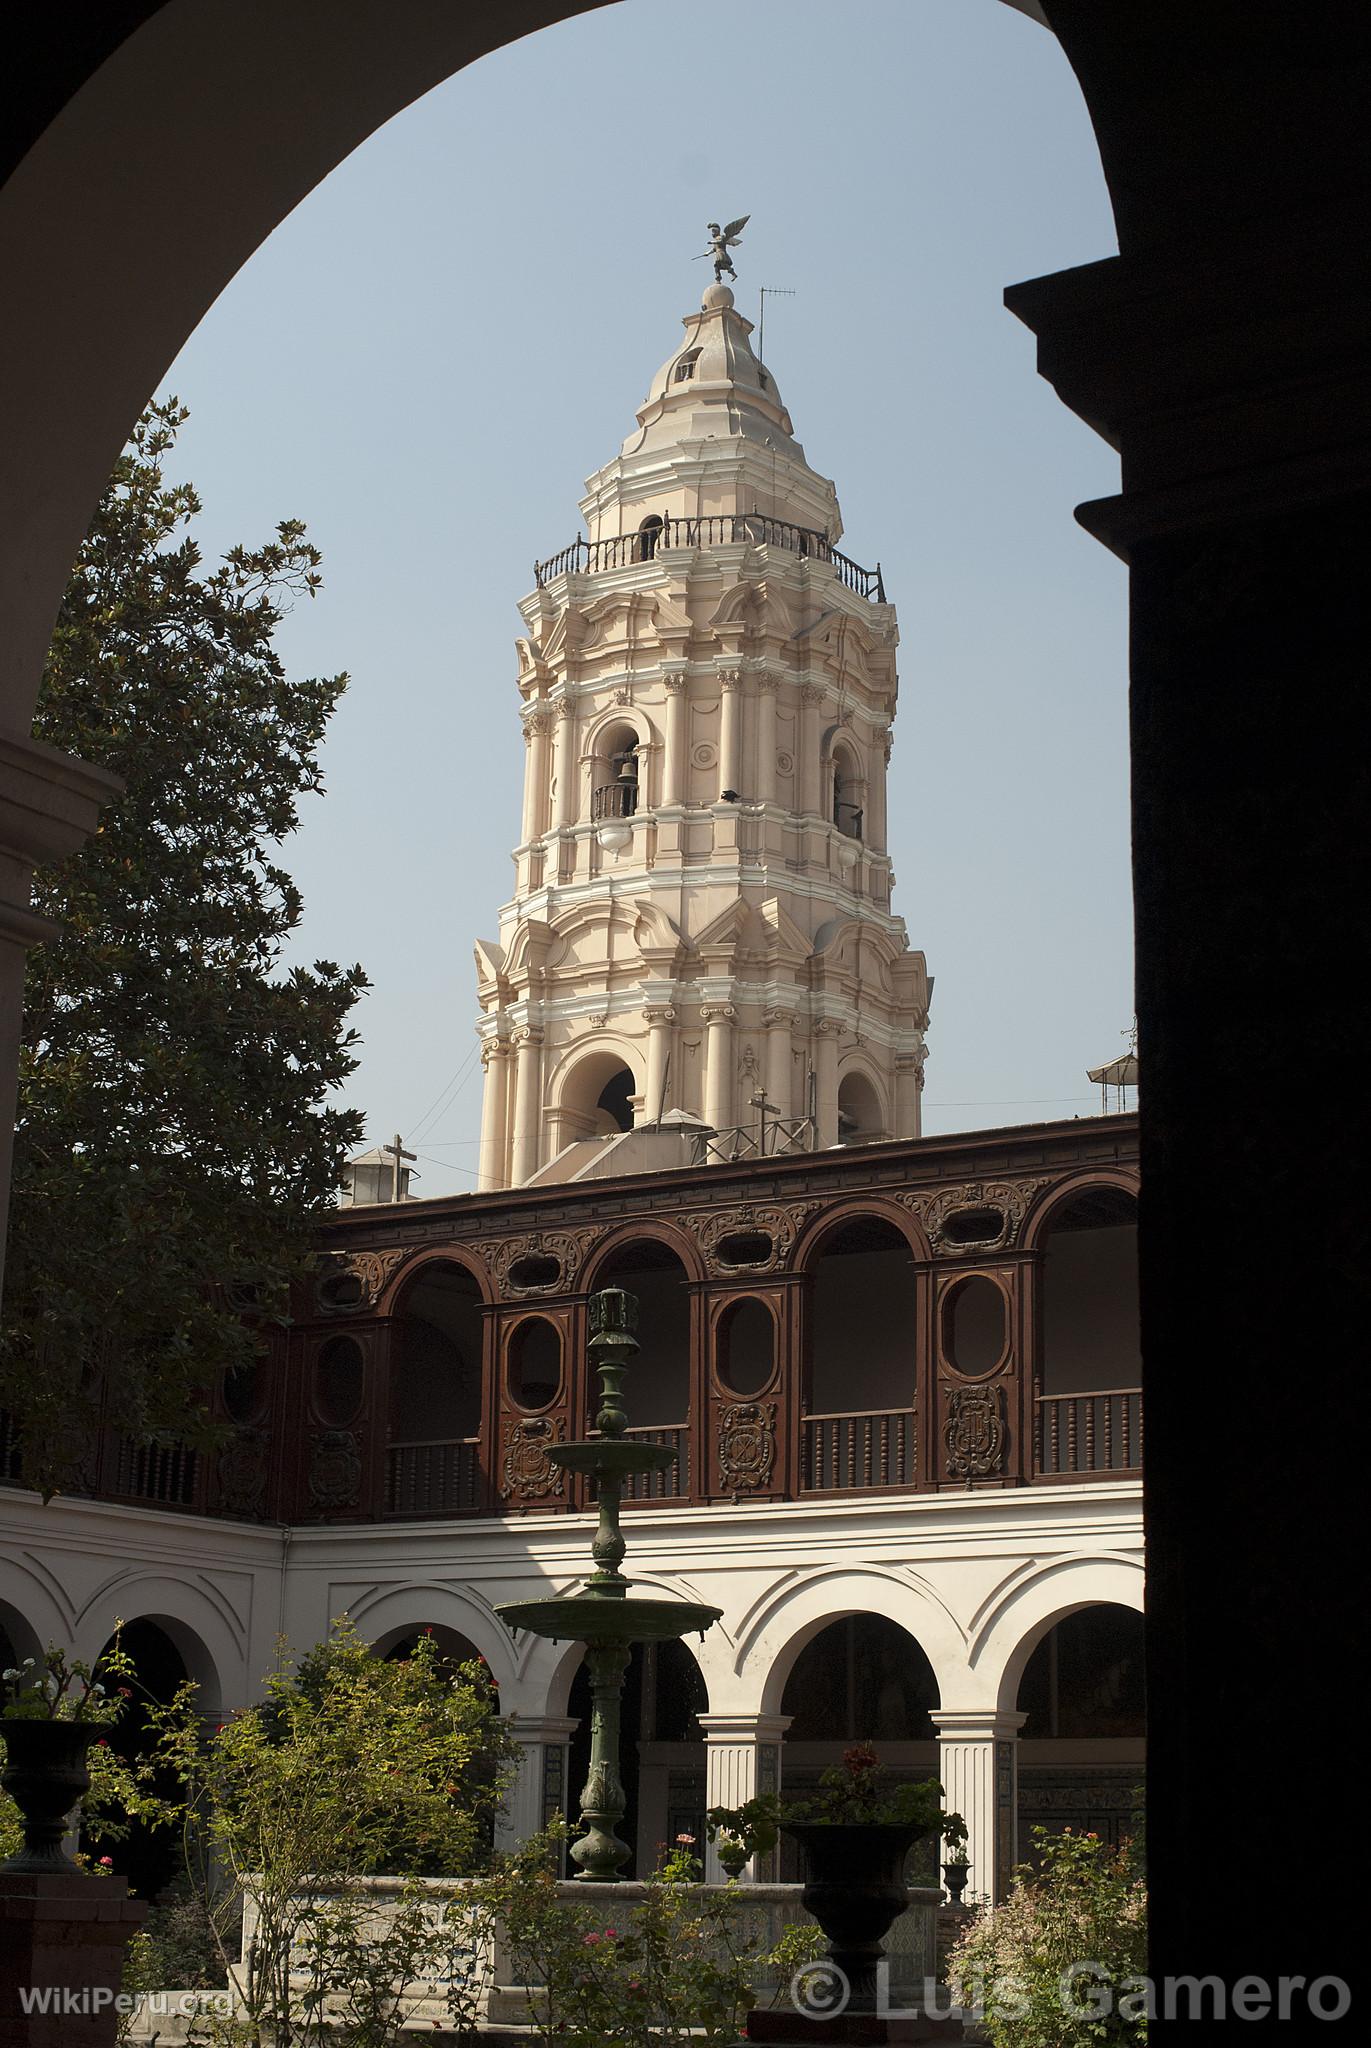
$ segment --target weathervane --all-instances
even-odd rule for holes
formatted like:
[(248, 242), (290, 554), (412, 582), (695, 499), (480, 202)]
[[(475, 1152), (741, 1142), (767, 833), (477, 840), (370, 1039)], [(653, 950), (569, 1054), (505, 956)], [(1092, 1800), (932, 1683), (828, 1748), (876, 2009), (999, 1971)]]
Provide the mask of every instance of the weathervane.
[(694, 260), (701, 260), (712, 256), (716, 283), (721, 283), (725, 273), (736, 280), (736, 272), (728, 253), (729, 247), (738, 245), (743, 230), (751, 216), (742, 216), (721, 229), (718, 223), (707, 224), (711, 247)]

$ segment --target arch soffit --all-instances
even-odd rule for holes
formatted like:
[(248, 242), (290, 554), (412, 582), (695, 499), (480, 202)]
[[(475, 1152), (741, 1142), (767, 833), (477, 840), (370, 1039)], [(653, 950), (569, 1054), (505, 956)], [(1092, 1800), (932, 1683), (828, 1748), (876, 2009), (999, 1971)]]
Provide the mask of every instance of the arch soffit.
[(1034, 1649), (1055, 1623), (1082, 1608), (1104, 1605), (1122, 1606), (1140, 1613), (1144, 1610), (1144, 1567), (1141, 1557), (1119, 1551), (1066, 1556), (1027, 1566), (993, 1594), (971, 1625), (969, 1662), (979, 1697), (1005, 1711), (1014, 1711), (1021, 1676)]
[(426, 1625), (445, 1627), (470, 1641), (486, 1660), (497, 1683), (512, 1682), (517, 1674), (510, 1634), (489, 1604), (471, 1588), (459, 1590), (448, 1582), (420, 1581), (378, 1588), (350, 1602), (345, 1612), (372, 1645)]
[(813, 943), (813, 951), (816, 956), (826, 956), (836, 953), (850, 935), (859, 947), (869, 949), (888, 964), (904, 957), (907, 949), (899, 941), (864, 920), (836, 917), (825, 922), (816, 933)]
[(790, 1267), (793, 1271), (811, 1270), (822, 1253), (822, 1240), (843, 1224), (866, 1217), (877, 1218), (890, 1224), (905, 1238), (916, 1261), (932, 1263), (932, 1247), (924, 1228), (915, 1215), (891, 1197), (874, 1192), (869, 1194), (854, 1193), (825, 1206), (809, 1223), (797, 1240), (791, 1256)]
[(659, 1245), (668, 1250), (681, 1262), (687, 1282), (704, 1282), (708, 1277), (698, 1243), (690, 1233), (670, 1219), (653, 1217), (649, 1220), (627, 1219), (605, 1235), (599, 1242), (585, 1264), (581, 1284), (584, 1291), (590, 1292), (600, 1281), (600, 1273), (610, 1258), (627, 1247), (639, 1243)]
[(1095, 1188), (1112, 1188), (1128, 1194), (1136, 1204), (1141, 1186), (1138, 1169), (1122, 1167), (1092, 1167), (1080, 1170), (1045, 1190), (1030, 1208), (1019, 1233), (1019, 1245), (1025, 1251), (1038, 1250), (1050, 1232), (1056, 1212), (1077, 1195)]
[(645, 710), (640, 705), (624, 706), (615, 704), (607, 707), (587, 721), (582, 731), (582, 755), (590, 758), (598, 754), (604, 734), (616, 727), (626, 727), (635, 734), (636, 743), (640, 748), (661, 745), (661, 736)]
[(375, 1313), (379, 1316), (394, 1315), (399, 1304), (399, 1297), (428, 1269), (440, 1266), (454, 1266), (470, 1275), (480, 1291), (482, 1306), (493, 1304), (499, 1297), (487, 1261), (473, 1248), (463, 1243), (449, 1246), (426, 1246), (416, 1249), (402, 1260), (395, 1273), (391, 1275), (377, 1295)]
[(780, 1713), (784, 1688), (802, 1648), (826, 1627), (854, 1613), (874, 1613), (893, 1620), (917, 1641), (928, 1658), (944, 1704), (960, 1690), (966, 1665), (966, 1634), (949, 1609), (921, 1577), (895, 1568), (834, 1566), (817, 1569), (769, 1591), (736, 1626), (737, 1647), (733, 1663), (733, 1684), (766, 1713)]

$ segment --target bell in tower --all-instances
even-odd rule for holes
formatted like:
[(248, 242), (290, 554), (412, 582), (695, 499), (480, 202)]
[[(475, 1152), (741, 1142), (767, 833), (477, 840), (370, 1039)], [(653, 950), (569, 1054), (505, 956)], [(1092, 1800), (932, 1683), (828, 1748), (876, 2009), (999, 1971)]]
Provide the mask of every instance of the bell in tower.
[(514, 898), (500, 911), (499, 938), (477, 946), (484, 1084), (480, 1185), (489, 1188), (699, 1164), (705, 1161), (916, 1136), (931, 978), (891, 907), (885, 785), (896, 702), (896, 619), (879, 574), (839, 552), (842, 521), (833, 484), (810, 467), (770, 370), (758, 358), (730, 287), (715, 282), (685, 321), (682, 343), (660, 368), (620, 453), (587, 481), (583, 536), (536, 565), (517, 653), (526, 774)]

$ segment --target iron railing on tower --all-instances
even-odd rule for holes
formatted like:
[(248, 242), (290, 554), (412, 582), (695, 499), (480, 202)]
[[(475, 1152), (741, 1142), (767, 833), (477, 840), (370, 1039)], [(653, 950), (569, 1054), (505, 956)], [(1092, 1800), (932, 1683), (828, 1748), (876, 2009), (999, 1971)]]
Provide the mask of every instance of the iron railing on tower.
[(880, 603), (886, 602), (881, 565), (866, 569), (836, 549), (823, 532), (753, 513), (712, 515), (693, 518), (661, 517), (638, 531), (592, 542), (579, 538), (558, 553), (534, 564), (535, 587), (541, 588), (564, 574), (594, 574), (627, 567), (651, 559), (659, 550), (742, 544), (773, 546), (832, 565), (843, 585), (857, 594)]

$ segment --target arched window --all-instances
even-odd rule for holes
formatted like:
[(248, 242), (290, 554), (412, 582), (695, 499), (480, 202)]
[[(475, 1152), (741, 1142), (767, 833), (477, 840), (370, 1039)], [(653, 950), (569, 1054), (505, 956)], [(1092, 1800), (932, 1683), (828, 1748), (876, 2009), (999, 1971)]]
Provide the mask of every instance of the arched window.
[(652, 514), (643, 520), (639, 527), (633, 553), (634, 560), (640, 562), (652, 559), (656, 553), (662, 537), (664, 521), (660, 515)]
[(686, 1270), (677, 1256), (667, 1246), (648, 1240), (624, 1246), (600, 1269), (594, 1284), (596, 1289), (611, 1286), (627, 1290), (639, 1303), (637, 1336), (640, 1348), (624, 1384), (630, 1425), (664, 1430), (685, 1426), (689, 1419), (691, 1306)]
[(482, 1322), (480, 1289), (471, 1273), (455, 1265), (436, 1263), (425, 1266), (400, 1296), (395, 1313), (390, 1352), (390, 1435), (397, 1444), (466, 1441), (480, 1434), (481, 1409)]
[(1021, 1844), (1031, 1861), (1034, 1826), (1059, 1832), (1067, 1815), (1075, 1832), (1095, 1834), (1110, 1844), (1136, 1832), (1145, 1768), (1146, 1690), (1142, 1615), (1122, 1605), (1100, 1604), (1065, 1615), (1043, 1636), (1024, 1667), (1016, 1704), (1025, 1715), (1019, 1749), (1019, 1815)]
[(908, 1242), (892, 1224), (879, 1217), (857, 1217), (842, 1223), (824, 1239), (813, 1269), (806, 1409), (815, 1415), (912, 1408), (914, 1398), (916, 1321), (914, 1257)]
[(687, 351), (679, 357), (673, 370), (672, 381), (677, 384), (693, 379), (698, 359), (702, 351), (698, 347)]
[(1142, 1407), (1135, 1200), (1127, 1191), (1103, 1186), (1081, 1191), (1052, 1217), (1045, 1243), (1041, 1280), (1040, 1353), (1038, 1371), (1038, 1437), (1040, 1471), (1136, 1470), (1142, 1463)]
[(586, 1051), (572, 1066), (557, 1090), (556, 1151), (581, 1141), (608, 1138), (633, 1128), (635, 1103), (639, 1090), (639, 1080), (618, 1052), (607, 1050), (600, 1052)]
[(872, 1081), (859, 1069), (845, 1074), (840, 1082), (838, 1100), (838, 1137), (841, 1145), (876, 1142), (889, 1136), (879, 1097)]
[(845, 744), (835, 747), (832, 760), (833, 778), (832, 795), (833, 821), (841, 834), (858, 841), (863, 837), (864, 785), (855, 758)]
[(592, 818), (596, 821), (633, 816), (639, 806), (639, 735), (631, 725), (622, 722), (611, 725), (602, 733), (596, 745), (592, 766)]

